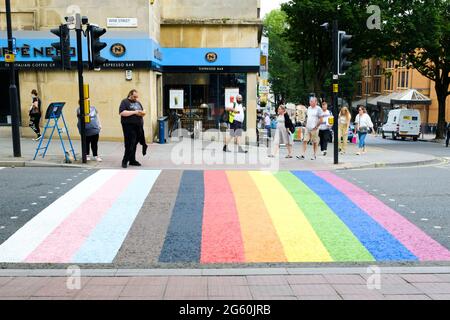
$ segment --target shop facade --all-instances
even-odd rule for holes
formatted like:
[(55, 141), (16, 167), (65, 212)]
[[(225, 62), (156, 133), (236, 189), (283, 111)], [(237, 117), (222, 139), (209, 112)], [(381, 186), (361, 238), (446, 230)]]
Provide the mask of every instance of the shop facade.
[[(192, 129), (194, 119), (201, 122), (203, 130), (217, 128), (226, 103), (226, 93), (232, 89), (243, 95), (247, 109), (247, 128), (250, 133), (256, 126), (257, 79), (259, 67), (259, 44), (261, 25), (258, 15), (259, 1), (241, 1), (241, 15), (232, 19), (223, 19), (225, 14), (233, 12), (238, 2), (223, 4), (219, 1), (211, 1), (208, 7), (183, 9), (185, 1), (134, 1), (124, 17), (119, 7), (119, 1), (102, 1), (102, 10), (94, 10), (90, 3), (80, 9), (82, 14), (89, 16), (90, 21), (106, 28), (107, 32), (101, 39), (108, 44), (101, 54), (110, 61), (99, 71), (85, 71), (84, 79), (90, 86), (91, 105), (97, 106), (102, 122), (102, 139), (120, 141), (122, 136), (118, 106), (132, 88), (140, 91), (140, 99), (148, 113), (145, 124), (148, 141), (154, 141), (157, 136), (157, 119), (162, 116), (169, 116), (174, 112), (179, 113), (184, 129)], [(28, 111), (31, 101), (30, 91), (37, 88), (45, 107), (52, 102), (66, 101), (65, 116), (74, 137), (78, 137), (76, 126), (76, 110), (78, 106), (78, 88), (76, 71), (62, 71), (56, 68), (51, 58), (53, 54), (51, 44), (58, 39), (48, 31), (58, 26), (67, 14), (68, 1), (54, 1), (51, 8), (31, 8), (31, 0), (13, 4), (13, 19), (29, 9), (36, 15), (30, 26), (15, 25), (14, 36), (17, 40), (17, 71), (20, 100), (22, 135), (30, 138), (34, 135), (28, 128)], [(0, 26), (0, 82), (2, 91), (8, 83), (7, 65), (4, 60), (7, 44), (4, 26)], [(9, 104), (3, 103), (0, 112), (0, 135), (10, 124)], [(171, 106), (171, 97), (175, 94), (182, 96), (179, 106)], [(9, 101), (6, 92), (2, 92), (2, 101)], [(72, 33), (72, 46), (75, 47), (75, 34)], [(72, 61), (76, 61), (74, 49)]]

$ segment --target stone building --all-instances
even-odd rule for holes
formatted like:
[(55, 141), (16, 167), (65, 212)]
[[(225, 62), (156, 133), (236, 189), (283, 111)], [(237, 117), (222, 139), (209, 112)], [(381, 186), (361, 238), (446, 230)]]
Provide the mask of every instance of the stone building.
[[(73, 137), (78, 137), (75, 112), (78, 100), (77, 71), (62, 71), (56, 68), (51, 58), (51, 43), (58, 39), (49, 31), (64, 22), (64, 17), (79, 11), (93, 23), (106, 28), (107, 32), (101, 39), (108, 44), (101, 54), (110, 61), (99, 71), (85, 71), (84, 81), (90, 85), (90, 101), (99, 111), (103, 127), (102, 140), (122, 140), (122, 135), (118, 107), (121, 99), (125, 98), (131, 88), (140, 91), (141, 101), (148, 113), (146, 120), (146, 132), (150, 141), (154, 141), (157, 136), (157, 119), (162, 116), (169, 116), (177, 112), (185, 128), (192, 129), (195, 122), (200, 123), (204, 129), (217, 128), (229, 93), (239, 91), (244, 97), (247, 108), (247, 127), (250, 140), (254, 139), (256, 120), (257, 82), (260, 59), (260, 44), (262, 25), (259, 15), (259, 0), (230, 0), (225, 2), (217, 0), (200, 1), (158, 0), (85, 1), (49, 0), (12, 0), (12, 12), (14, 36), (17, 40), (17, 72), (20, 95), (22, 136), (33, 136), (28, 128), (28, 111), (31, 101), (30, 93), (33, 88), (39, 90), (44, 106), (52, 102), (66, 102), (64, 113)], [(4, 59), (7, 45), (4, 3), (0, 3), (0, 82), (0, 93), (3, 101), (8, 101), (8, 73)], [(9, 105), (1, 104), (0, 109), (0, 134), (6, 134), (10, 116)], [(170, 101), (175, 95), (182, 100), (175, 106)], [(75, 47), (75, 33), (71, 32), (71, 44)]]

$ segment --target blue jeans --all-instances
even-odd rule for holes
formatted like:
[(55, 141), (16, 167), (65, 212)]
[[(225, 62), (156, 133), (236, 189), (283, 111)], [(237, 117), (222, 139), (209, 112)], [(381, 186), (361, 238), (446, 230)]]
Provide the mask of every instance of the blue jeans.
[(270, 126), (265, 126), (266, 131), (267, 129), (267, 134), (270, 139), (271, 137), (271, 126), (269, 125)]
[(364, 133), (358, 132), (359, 142), (359, 148), (362, 149), (366, 146), (365, 142), (367, 135), (367, 133)]

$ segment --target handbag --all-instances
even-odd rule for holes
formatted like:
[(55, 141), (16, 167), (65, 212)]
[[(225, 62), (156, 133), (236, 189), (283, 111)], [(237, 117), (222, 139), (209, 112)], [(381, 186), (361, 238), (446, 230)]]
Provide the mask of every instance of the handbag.
[(353, 144), (356, 144), (357, 142), (357, 137), (355, 136), (353, 136), (352, 141)]

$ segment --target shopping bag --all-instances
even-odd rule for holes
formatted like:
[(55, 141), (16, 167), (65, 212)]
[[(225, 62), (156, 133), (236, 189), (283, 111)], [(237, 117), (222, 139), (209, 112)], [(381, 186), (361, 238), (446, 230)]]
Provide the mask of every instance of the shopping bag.
[(353, 144), (356, 144), (357, 142), (357, 137), (355, 136), (353, 136), (352, 141)]

